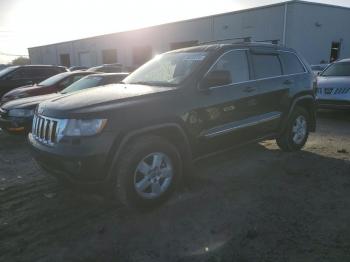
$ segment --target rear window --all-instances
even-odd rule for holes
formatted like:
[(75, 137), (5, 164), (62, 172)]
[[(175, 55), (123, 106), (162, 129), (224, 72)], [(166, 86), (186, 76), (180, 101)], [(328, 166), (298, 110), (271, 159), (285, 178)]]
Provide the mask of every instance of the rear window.
[(252, 56), (255, 75), (255, 78), (258, 79), (273, 77), (282, 75), (282, 70), (280, 61), (278, 56), (273, 54), (253, 54)]
[(64, 79), (70, 75), (69, 73), (60, 73), (62, 74), (58, 74), (51, 77), (39, 83), (39, 85), (46, 86), (50, 86), (56, 84)]
[(81, 90), (99, 86), (104, 79), (103, 77), (99, 76), (87, 76), (75, 82), (60, 92), (62, 93), (66, 93), (75, 92)]
[(288, 52), (281, 52), (280, 55), (282, 65), (284, 74), (286, 75), (290, 74), (294, 74), (301, 73), (305, 72), (304, 66), (301, 63), (299, 59), (295, 54)]
[(118, 83), (122, 81), (126, 76), (127, 75), (114, 75), (116, 76), (112, 76), (106, 77), (106, 78), (104, 82), (105, 84), (109, 84)]
[(19, 66), (10, 66), (12, 67), (8, 67), (0, 71), (0, 77), (4, 76), (11, 72), (12, 72), (19, 68)]

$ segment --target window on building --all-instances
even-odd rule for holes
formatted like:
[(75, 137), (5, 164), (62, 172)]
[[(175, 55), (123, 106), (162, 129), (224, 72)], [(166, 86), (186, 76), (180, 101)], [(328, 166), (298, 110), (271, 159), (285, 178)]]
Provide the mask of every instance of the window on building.
[(150, 60), (152, 57), (152, 50), (151, 46), (138, 46), (133, 48), (133, 63), (135, 66), (139, 66)]
[(281, 52), (280, 54), (280, 58), (282, 63), (283, 71), (285, 75), (292, 74), (302, 73), (305, 72), (304, 66), (303, 66), (298, 58), (295, 54), (287, 52)]
[(339, 59), (340, 55), (341, 43), (339, 42), (332, 42), (331, 51), (330, 61), (331, 63)]
[(231, 75), (232, 83), (237, 83), (247, 81), (249, 80), (249, 65), (248, 63), (246, 51), (231, 51), (222, 56), (216, 63), (212, 69), (211, 71), (220, 70), (224, 70), (229, 71)]
[(60, 54), (60, 64), (63, 66), (70, 67), (71, 65), (70, 59), (70, 55), (68, 54)]
[(193, 41), (178, 42), (170, 43), (170, 49), (173, 50), (189, 47), (196, 46), (198, 45), (198, 40), (191, 40)]
[(255, 76), (256, 80), (257, 79), (272, 77), (278, 76), (282, 75), (282, 70), (280, 61), (278, 56), (273, 54), (269, 55), (270, 54), (253, 54), (252, 56), (254, 68)]
[(105, 49), (107, 50), (102, 50), (102, 60), (103, 64), (110, 64), (117, 63), (117, 50), (115, 49)]

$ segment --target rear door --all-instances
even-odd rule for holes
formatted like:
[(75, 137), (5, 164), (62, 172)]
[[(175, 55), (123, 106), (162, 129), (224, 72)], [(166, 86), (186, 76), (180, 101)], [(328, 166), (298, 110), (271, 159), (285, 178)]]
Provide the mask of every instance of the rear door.
[(271, 133), (277, 130), (285, 107), (288, 106), (289, 88), (293, 83), (293, 79), (289, 80), (283, 76), (282, 64), (278, 52), (274, 50), (260, 48), (251, 50), (251, 57), (254, 74), (254, 78), (256, 82), (256, 86), (259, 91), (258, 99), (259, 109), (259, 123), (257, 131), (260, 137)]

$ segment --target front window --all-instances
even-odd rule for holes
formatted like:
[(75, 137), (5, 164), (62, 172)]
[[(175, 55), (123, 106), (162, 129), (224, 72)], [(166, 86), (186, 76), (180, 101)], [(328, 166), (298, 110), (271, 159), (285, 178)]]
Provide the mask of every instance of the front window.
[(125, 79), (123, 82), (127, 84), (143, 84), (148, 85), (171, 86), (177, 86), (189, 76), (202, 62), (207, 56), (209, 52), (177, 52), (173, 53), (169, 53), (157, 56), (153, 59), (141, 67)]
[(78, 91), (85, 89), (94, 87), (99, 86), (102, 81), (103, 81), (103, 77), (99, 76), (87, 76), (75, 82), (60, 92), (64, 94), (67, 93)]
[(62, 74), (55, 75), (39, 83), (39, 85), (44, 86), (50, 86), (55, 84), (67, 77), (70, 74), (68, 73), (60, 73)]
[(337, 63), (333, 64), (326, 69), (322, 74), (322, 76), (350, 76), (350, 62), (340, 62), (342, 63)]
[(250, 80), (249, 66), (246, 51), (237, 50), (233, 50), (223, 55), (216, 63), (211, 70), (212, 71), (228, 71), (230, 75), (231, 81), (231, 83), (238, 83)]
[(20, 67), (17, 66), (10, 66), (12, 67), (8, 67), (0, 71), (0, 78), (17, 69), (18, 68)]

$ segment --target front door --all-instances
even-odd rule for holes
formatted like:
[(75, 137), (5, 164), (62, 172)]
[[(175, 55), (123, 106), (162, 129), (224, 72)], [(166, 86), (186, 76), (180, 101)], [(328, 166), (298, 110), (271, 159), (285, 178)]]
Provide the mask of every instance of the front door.
[(232, 50), (223, 54), (214, 64), (206, 75), (214, 71), (229, 72), (231, 80), (229, 84), (221, 85), (214, 85), (204, 90), (198, 91), (197, 104), (198, 107), (192, 111), (189, 120), (189, 124), (197, 127), (190, 130), (195, 130), (196, 144), (197, 151), (194, 155), (202, 155), (211, 152), (218, 151), (242, 142), (251, 139), (253, 134), (245, 129), (253, 119), (257, 112), (258, 103), (256, 97), (258, 91), (253, 80), (251, 82), (251, 71), (250, 69), (247, 50)]

